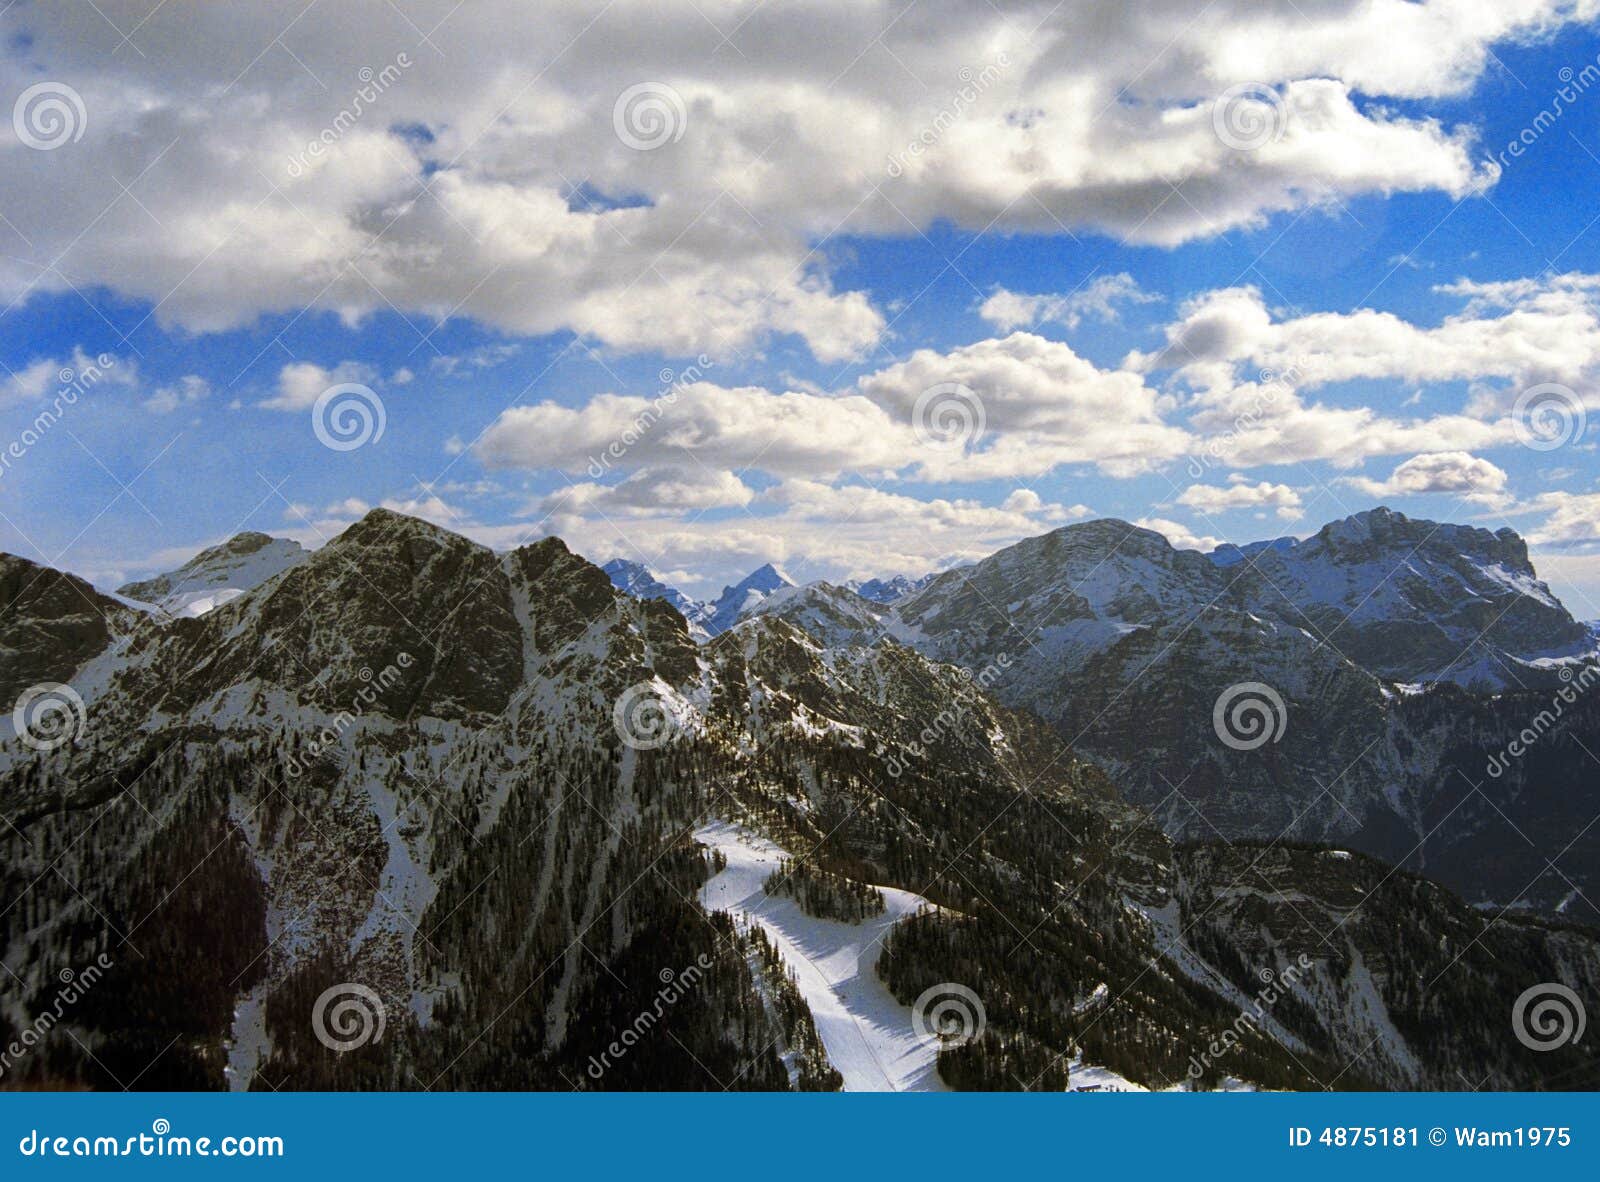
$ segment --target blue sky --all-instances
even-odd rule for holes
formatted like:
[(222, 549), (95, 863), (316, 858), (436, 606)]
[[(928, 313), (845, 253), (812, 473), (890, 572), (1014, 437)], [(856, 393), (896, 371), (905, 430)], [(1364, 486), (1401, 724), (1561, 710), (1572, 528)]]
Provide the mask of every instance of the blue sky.
[[(770, 559), (807, 578), (922, 573), (1088, 515), (1138, 519), (1189, 546), (1301, 533), (1381, 501), (1409, 514), (1517, 528), (1575, 613), (1600, 618), (1596, 414), (1600, 412), (1600, 74), (1593, 6), (1558, 3), (1367, 5), (1328, 3), (1219, 7), (1220, 28), (1248, 31), (1241, 49), (1163, 3), (1099, 21), (1087, 46), (1075, 6), (863, 6), (791, 28), (755, 4), (548, 14), (359, 11), (242, 4), (232, 20), (119, 3), (72, 13), (21, 3), (6, 11), (0, 245), (0, 547), (116, 586), (247, 527), (318, 544), (374, 504), (402, 507), (502, 547), (555, 531), (590, 558), (634, 557), (701, 596)], [(341, 451), (318, 439), (316, 396), (342, 382), (383, 411), (382, 435)], [(925, 392), (938, 386), (968, 418), (953, 437), (928, 439)], [(1231, 101), (1268, 128), (1261, 144), (1231, 144), (1217, 121)], [(1547, 387), (1556, 437), (1528, 446), (1529, 389)], [(589, 460), (648, 409), (649, 424), (597, 480)], [(103, 375), (63, 410), (61, 372), (104, 358)], [(665, 124), (631, 123), (622, 98), (639, 86)], [(898, 177), (883, 162), (914, 139), (926, 150)], [(1522, 155), (1485, 163), (1520, 136)]]

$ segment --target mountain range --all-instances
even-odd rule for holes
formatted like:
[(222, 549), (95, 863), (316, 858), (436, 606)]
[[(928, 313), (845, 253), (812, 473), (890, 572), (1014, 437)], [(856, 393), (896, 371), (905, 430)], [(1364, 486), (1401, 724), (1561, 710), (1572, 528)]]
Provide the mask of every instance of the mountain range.
[[(913, 586), (798, 585), (770, 566), (697, 606), (634, 564), (592, 565), (553, 537), (501, 554), (417, 519), (377, 509), (314, 553), (244, 534), (164, 576), (105, 594), (70, 574), (0, 555), (0, 741), (1, 1046), (50, 1008), (64, 969), (111, 965), (59, 1020), (69, 1033), (8, 1068), (6, 1087), (279, 1088), (1578, 1088), (1600, 1083), (1593, 1041), (1535, 1048), (1510, 1017), (1528, 988), (1554, 982), (1592, 999), (1599, 980), (1600, 801), (1587, 762), (1600, 747), (1593, 637), (1540, 582), (1517, 535), (1420, 522), (1380, 509), (1329, 525), (1311, 538), (1203, 556), (1122, 521), (1073, 524)], [(960, 1030), (925, 1031), (934, 1000), (954, 995), (966, 1005)]]

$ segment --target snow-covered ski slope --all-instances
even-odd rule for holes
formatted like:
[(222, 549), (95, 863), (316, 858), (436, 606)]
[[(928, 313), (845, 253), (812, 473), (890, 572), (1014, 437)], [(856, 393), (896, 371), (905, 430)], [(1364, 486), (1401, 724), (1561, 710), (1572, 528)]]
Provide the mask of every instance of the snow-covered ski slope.
[(809, 917), (791, 898), (765, 895), (763, 884), (787, 854), (783, 849), (735, 824), (716, 820), (694, 834), (700, 842), (723, 852), (728, 864), (701, 889), (701, 902), (707, 909), (729, 912), (740, 924), (759, 924), (797, 976), (800, 991), (809, 1007), (830, 1062), (843, 1075), (845, 1091), (947, 1091), (936, 1071), (938, 1038), (917, 1034), (910, 1007), (898, 1002), (878, 978), (875, 969), (884, 936), (897, 921), (933, 905), (916, 893), (878, 886), (885, 899), (885, 912), (856, 924)]

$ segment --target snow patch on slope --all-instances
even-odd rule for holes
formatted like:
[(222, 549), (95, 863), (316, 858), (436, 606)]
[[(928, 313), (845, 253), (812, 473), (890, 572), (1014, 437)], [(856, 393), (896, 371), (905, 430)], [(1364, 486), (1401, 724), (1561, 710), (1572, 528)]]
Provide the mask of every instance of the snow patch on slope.
[(696, 840), (723, 853), (727, 867), (708, 881), (699, 894), (706, 911), (726, 911), (740, 924), (758, 924), (796, 974), (800, 991), (809, 1007), (830, 1062), (842, 1074), (844, 1091), (946, 1091), (936, 1071), (938, 1040), (917, 1034), (910, 1007), (900, 1004), (877, 977), (876, 967), (882, 939), (896, 922), (934, 905), (918, 894), (881, 886), (886, 911), (857, 925), (809, 917), (792, 899), (766, 895), (762, 885), (787, 854), (782, 848), (733, 823), (716, 820), (695, 831)]

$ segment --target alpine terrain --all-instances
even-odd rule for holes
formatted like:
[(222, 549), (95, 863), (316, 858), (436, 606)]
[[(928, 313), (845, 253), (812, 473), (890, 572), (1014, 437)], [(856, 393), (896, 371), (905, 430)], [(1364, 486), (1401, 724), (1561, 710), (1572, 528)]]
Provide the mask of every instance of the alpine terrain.
[(30, 1053), (5, 1058), (0, 1086), (27, 1088), (1009, 1090), (1588, 1088), (1600, 1082), (1593, 1039), (1544, 1046), (1526, 1020), (1529, 988), (1551, 982), (1591, 999), (1600, 985), (1600, 852), (1594, 640), (1539, 580), (1518, 537), (1367, 512), (1300, 541), (1201, 555), (1119, 520), (1071, 525), (922, 582), (798, 586), (770, 565), (699, 606), (630, 561), (595, 567), (553, 536), (502, 554), (424, 521), (379, 508), (313, 553), (263, 535), (242, 534), (167, 575), (105, 594), (75, 576), (6, 555), (0, 562), (0, 808), (0, 1048), (29, 1039)]

